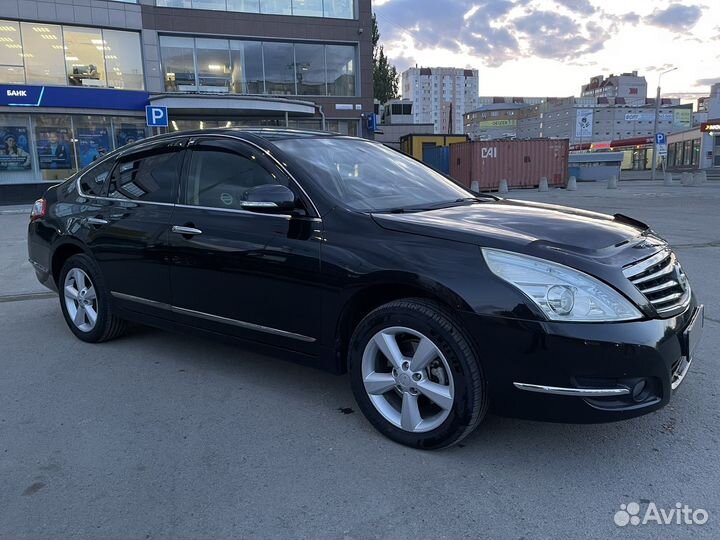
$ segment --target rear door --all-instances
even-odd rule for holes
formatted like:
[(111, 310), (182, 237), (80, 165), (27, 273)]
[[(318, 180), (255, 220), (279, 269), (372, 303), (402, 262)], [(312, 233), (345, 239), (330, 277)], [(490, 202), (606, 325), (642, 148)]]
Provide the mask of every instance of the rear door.
[(320, 257), (320, 220), (301, 207), (298, 211), (279, 214), (243, 210), (242, 197), (247, 190), (260, 185), (281, 184), (296, 190), (289, 178), (259, 149), (235, 139), (206, 137), (191, 141), (188, 152), (186, 171), (181, 190), (180, 201), (174, 213), (169, 242), (172, 252), (171, 276), (174, 311), (180, 322), (314, 354), (321, 327), (318, 288)]
[(124, 308), (170, 318), (170, 278), (168, 256), (168, 232), (171, 217), (176, 201), (187, 138), (182, 137), (144, 145), (136, 151), (121, 156), (114, 165), (102, 197), (102, 205), (96, 213), (85, 217), (85, 224), (92, 229), (88, 244), (101, 269), (107, 285), (116, 301)]

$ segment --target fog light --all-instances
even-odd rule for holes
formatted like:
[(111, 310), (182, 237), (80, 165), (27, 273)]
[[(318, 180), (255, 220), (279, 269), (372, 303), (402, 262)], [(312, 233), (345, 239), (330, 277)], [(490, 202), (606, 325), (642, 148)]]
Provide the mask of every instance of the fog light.
[(548, 304), (554, 312), (560, 315), (567, 315), (572, 312), (574, 305), (574, 292), (570, 287), (559, 285), (553, 285), (547, 292), (546, 296)]
[(639, 380), (632, 388), (631, 392), (631, 396), (634, 401), (639, 402), (643, 400), (642, 394), (645, 390), (648, 382), (644, 379)]

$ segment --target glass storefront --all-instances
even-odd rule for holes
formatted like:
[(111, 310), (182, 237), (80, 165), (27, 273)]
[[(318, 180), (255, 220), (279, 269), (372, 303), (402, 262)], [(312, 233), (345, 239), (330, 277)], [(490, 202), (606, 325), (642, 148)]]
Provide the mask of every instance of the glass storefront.
[(332, 18), (351, 19), (355, 18), (354, 0), (156, 0), (156, 6), (161, 7), (188, 8), (253, 13)]
[(687, 140), (668, 144), (667, 167), (673, 167), (684, 168), (697, 167), (700, 165), (701, 153), (701, 139)]
[(357, 96), (356, 45), (330, 45), (315, 43), (268, 42), (169, 36), (160, 36), (161, 55), (166, 92), (213, 92), (217, 93), (320, 96)]
[(113, 88), (131, 90), (144, 90), (144, 81), (140, 37), (140, 33), (74, 26), (0, 20), (0, 84), (19, 84)]
[(150, 136), (143, 117), (47, 114), (0, 114), (0, 184), (20, 184), (42, 181), (60, 181), (93, 162), (106, 153), (122, 146)]

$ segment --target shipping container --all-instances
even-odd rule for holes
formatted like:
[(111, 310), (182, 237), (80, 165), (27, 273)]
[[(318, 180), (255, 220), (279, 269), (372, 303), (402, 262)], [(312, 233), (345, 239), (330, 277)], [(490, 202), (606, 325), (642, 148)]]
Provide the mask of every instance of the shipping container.
[(442, 173), (448, 175), (450, 171), (449, 168), (449, 147), (444, 147), (437, 146), (433, 147), (425, 147), (423, 151), (423, 158), (422, 160), (425, 164)]
[(478, 181), (481, 190), (497, 190), (501, 179), (506, 179), (510, 188), (527, 188), (538, 187), (541, 177), (546, 177), (550, 186), (565, 186), (567, 181), (568, 167), (569, 143), (567, 139), (539, 139), (520, 141), (481, 141), (450, 144), (450, 175), (465, 186), (470, 187), (473, 181)]
[(423, 148), (445, 147), (451, 144), (465, 142), (469, 140), (468, 135), (436, 134), (428, 134), (424, 135), (416, 134), (410, 134), (403, 136), (400, 140), (401, 150), (406, 154), (411, 156), (419, 160), (423, 160)]

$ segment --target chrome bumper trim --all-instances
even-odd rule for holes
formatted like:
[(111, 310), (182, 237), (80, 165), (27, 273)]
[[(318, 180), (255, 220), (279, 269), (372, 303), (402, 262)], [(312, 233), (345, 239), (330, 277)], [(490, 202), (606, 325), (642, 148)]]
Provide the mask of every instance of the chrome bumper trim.
[(548, 394), (569, 396), (582, 397), (605, 397), (626, 395), (630, 394), (630, 389), (625, 387), (607, 388), (573, 388), (559, 387), (531, 384), (526, 383), (514, 382), (513, 385), (520, 390)]

